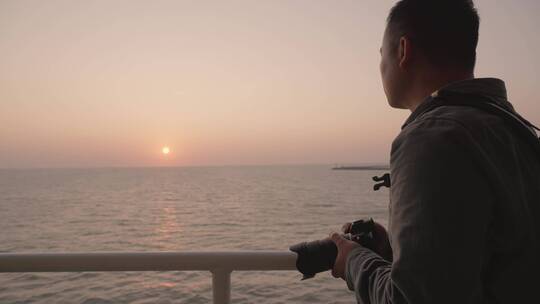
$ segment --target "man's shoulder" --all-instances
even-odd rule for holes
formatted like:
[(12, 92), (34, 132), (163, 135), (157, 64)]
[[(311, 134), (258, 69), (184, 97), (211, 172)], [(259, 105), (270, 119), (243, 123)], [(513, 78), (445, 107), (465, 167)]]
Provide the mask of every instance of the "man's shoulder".
[[(431, 121), (432, 122), (439, 122), (442, 124), (448, 124), (456, 126), (456, 128), (463, 130), (465, 129), (473, 131), (481, 128), (498, 126), (502, 123), (502, 119), (498, 116), (476, 107), (460, 105), (442, 105), (424, 113), (414, 122), (409, 126), (413, 128), (420, 128), (425, 127), (425, 122)], [(463, 128), (458, 128), (457, 126), (461, 126)]]
[(405, 126), (392, 144), (392, 156), (405, 153), (409, 154), (413, 153), (427, 156), (431, 154), (438, 154), (443, 157), (452, 151), (458, 150), (466, 154), (477, 153), (486, 147), (493, 146), (498, 139), (498, 136), (508, 131), (504, 124), (503, 120), (497, 116), (473, 107), (453, 105), (444, 105), (426, 112), (419, 116), (412, 122)]
[(443, 141), (443, 143), (456, 136), (462, 139), (461, 142), (465, 139), (475, 139), (482, 138), (487, 139), (484, 133), (491, 133), (491, 130), (504, 128), (504, 122), (500, 117), (477, 108), (465, 106), (453, 105), (444, 105), (435, 108), (422, 114), (411, 123), (404, 127), (394, 142), (397, 143), (410, 139), (421, 140), (419, 139)]

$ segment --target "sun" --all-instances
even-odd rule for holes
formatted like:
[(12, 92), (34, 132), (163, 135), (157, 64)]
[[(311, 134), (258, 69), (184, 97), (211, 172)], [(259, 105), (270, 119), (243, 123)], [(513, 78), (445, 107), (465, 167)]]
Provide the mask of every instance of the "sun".
[(166, 146), (162, 148), (162, 153), (165, 155), (169, 154), (171, 152), (169, 147)]

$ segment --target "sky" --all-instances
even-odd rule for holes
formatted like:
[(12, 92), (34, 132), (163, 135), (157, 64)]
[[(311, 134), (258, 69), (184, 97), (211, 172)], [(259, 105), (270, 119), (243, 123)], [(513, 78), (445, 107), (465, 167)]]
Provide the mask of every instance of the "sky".
[[(0, 168), (148, 166), (171, 166), (387, 163), (391, 144), (410, 112), (389, 108), (382, 88), (379, 71), (380, 47), (387, 14), (395, 1), (371, 0), (307, 0), (149, 1), (0, 0)], [(500, 77), (507, 82), (510, 100), (521, 114), (534, 123), (540, 124), (540, 96), (538, 92), (540, 64), (539, 0), (476, 0), (482, 18), (476, 77)], [(170, 154), (162, 154), (163, 147), (169, 147)]]

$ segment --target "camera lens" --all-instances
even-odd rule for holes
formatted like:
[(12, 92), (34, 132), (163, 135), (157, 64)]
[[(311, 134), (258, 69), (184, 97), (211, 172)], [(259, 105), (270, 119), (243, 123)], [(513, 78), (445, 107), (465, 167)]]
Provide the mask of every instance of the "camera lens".
[(329, 239), (319, 240), (309, 242), (304, 242), (291, 246), (290, 250), (298, 254), (296, 265), (297, 269), (304, 275), (303, 280), (314, 277), (317, 273), (327, 271), (333, 268), (337, 254), (337, 248), (333, 241)]

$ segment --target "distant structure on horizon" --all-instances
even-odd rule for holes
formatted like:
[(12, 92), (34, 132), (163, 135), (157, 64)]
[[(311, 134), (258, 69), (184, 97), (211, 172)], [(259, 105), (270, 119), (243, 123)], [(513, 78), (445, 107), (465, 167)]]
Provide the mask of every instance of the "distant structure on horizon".
[(390, 169), (389, 165), (379, 165), (359, 166), (340, 166), (336, 165), (331, 169), (334, 170), (358, 170), (373, 171), (384, 170), (388, 170)]

